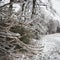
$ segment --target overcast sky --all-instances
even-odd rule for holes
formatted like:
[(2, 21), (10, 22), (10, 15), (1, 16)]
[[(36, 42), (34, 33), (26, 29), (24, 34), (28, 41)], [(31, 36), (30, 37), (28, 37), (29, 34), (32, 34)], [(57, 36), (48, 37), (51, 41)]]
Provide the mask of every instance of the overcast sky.
[(53, 7), (57, 12), (60, 17), (60, 0), (52, 0)]

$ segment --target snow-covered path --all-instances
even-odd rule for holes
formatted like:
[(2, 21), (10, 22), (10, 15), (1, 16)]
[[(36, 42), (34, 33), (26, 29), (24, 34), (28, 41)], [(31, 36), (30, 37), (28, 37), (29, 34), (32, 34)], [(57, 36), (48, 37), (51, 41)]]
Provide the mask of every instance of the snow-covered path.
[(44, 46), (42, 56), (45, 57), (41, 60), (60, 60), (60, 33), (55, 33), (57, 34), (53, 34), (45, 36), (41, 41), (43, 42), (41, 42), (43, 46)]

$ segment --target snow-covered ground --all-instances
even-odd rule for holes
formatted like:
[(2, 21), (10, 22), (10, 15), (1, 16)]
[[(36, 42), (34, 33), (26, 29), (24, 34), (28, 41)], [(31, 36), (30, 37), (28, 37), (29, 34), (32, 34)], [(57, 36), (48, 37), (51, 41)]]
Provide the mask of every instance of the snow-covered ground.
[[(42, 42), (43, 47), (44, 46), (42, 55), (45, 59), (46, 60), (60, 60), (60, 33), (56, 33), (56, 34), (47, 35), (41, 40)], [(44, 60), (44, 59), (43, 58), (43, 60)]]
[(22, 54), (21, 53), (22, 56), (20, 58), (20, 54), (18, 58), (14, 58), (14, 60), (60, 60), (60, 33), (57, 33), (53, 34), (44, 36), (41, 40), (33, 41), (36, 42), (34, 46), (32, 47), (37, 46), (39, 48), (32, 48), (37, 50), (38, 50), (38, 51), (37, 55), (31, 55), (33, 56)]

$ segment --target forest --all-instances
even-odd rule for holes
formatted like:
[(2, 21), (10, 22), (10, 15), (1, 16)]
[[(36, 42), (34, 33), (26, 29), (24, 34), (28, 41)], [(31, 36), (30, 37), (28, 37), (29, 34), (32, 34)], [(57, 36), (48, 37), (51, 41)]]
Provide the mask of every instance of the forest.
[(59, 13), (60, 15), (59, 10), (60, 12), (59, 7), (60, 1), (58, 0), (59, 1), (55, 0), (0, 0), (0, 60), (60, 60), (60, 56), (59, 58), (60, 54), (60, 18)]

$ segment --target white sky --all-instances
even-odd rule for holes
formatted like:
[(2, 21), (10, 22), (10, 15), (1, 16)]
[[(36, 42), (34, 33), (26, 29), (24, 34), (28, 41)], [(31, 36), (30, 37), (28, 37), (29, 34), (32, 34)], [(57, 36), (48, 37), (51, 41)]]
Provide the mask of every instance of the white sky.
[[(53, 7), (52, 5), (52, 7), (56, 10), (57, 14), (56, 17), (57, 17), (59, 22), (60, 22), (60, 0), (51, 0), (52, 2)], [(59, 16), (57, 16), (57, 15), (58, 15)]]
[(52, 0), (53, 5), (52, 3), (54, 9), (56, 10), (59, 16), (60, 16), (60, 0)]

